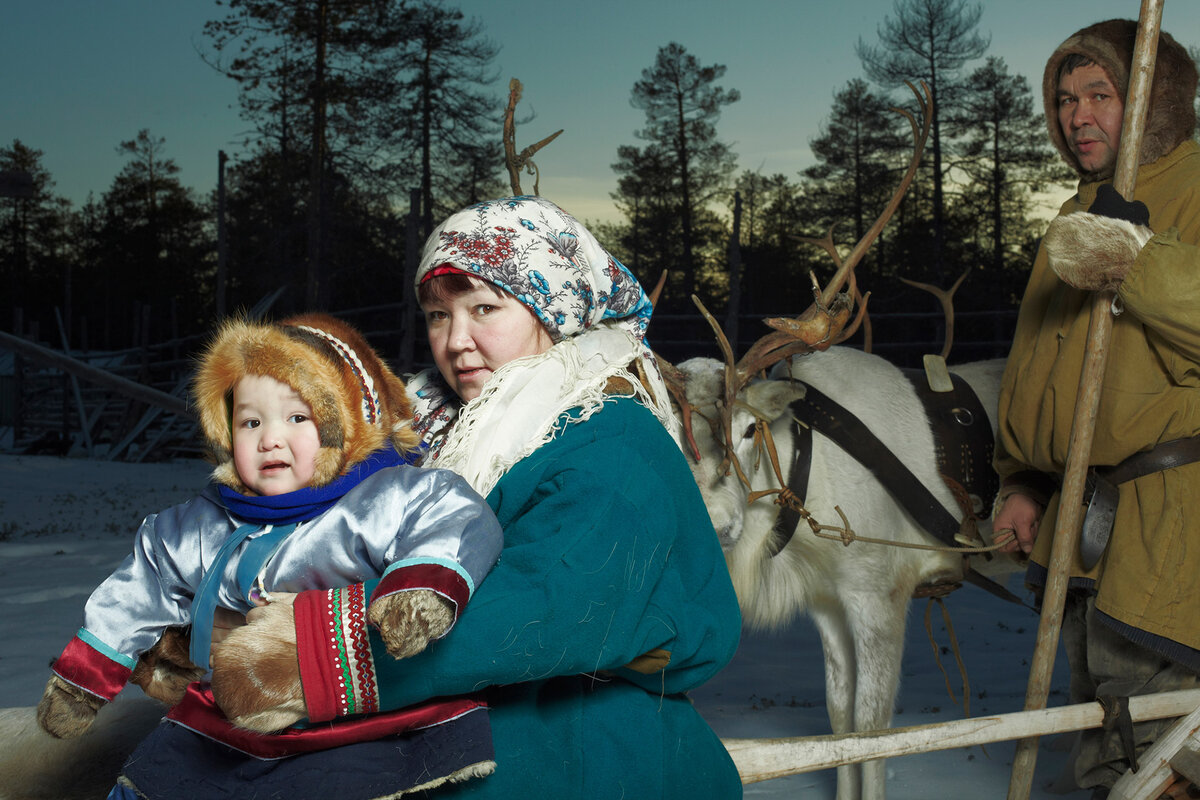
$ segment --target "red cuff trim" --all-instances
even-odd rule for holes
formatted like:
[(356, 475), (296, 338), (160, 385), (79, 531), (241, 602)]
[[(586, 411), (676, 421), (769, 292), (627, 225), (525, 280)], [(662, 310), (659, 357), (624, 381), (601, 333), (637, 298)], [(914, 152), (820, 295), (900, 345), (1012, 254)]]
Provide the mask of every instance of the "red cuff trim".
[[(292, 727), (268, 736), (234, 727), (216, 705), (208, 683), (191, 683), (183, 700), (168, 712), (167, 718), (203, 736), (225, 744), (259, 759), (274, 759), (296, 754), (322, 750), (362, 741), (371, 741), (387, 736), (438, 725), (474, 711), (488, 708), (481, 697), (469, 695), (437, 699), (402, 709), (309, 728)], [(323, 594), (319, 590), (302, 594)]]
[(402, 566), (392, 570), (379, 583), (371, 595), (369, 603), (373, 603), (382, 598), (403, 591), (417, 589), (431, 590), (455, 603), (455, 620), (460, 616), (470, 597), (470, 588), (464, 577), (453, 569), (434, 563), (422, 563)]
[(340, 589), (301, 592), (294, 603), (298, 657), (303, 691), (310, 721), (321, 722), (340, 716), (376, 712), (378, 708), (378, 692), (366, 621), (366, 607), (363, 584), (356, 584)]
[(111, 701), (122, 690), (129, 680), (132, 670), (104, 655), (76, 636), (71, 640), (57, 660), (53, 663), (52, 669), (58, 676), (69, 683), (106, 700)]

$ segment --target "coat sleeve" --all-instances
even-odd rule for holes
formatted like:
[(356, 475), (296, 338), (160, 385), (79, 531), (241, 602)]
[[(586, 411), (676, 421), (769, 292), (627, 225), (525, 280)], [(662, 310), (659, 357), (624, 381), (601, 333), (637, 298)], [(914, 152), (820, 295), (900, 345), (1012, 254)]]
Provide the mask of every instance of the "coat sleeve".
[(168, 626), (184, 626), (190, 623), (191, 600), (200, 569), (199, 551), (205, 529), (229, 527), (217, 506), (202, 497), (145, 518), (136, 534), (132, 553), (91, 593), (84, 610), (84, 624), (53, 665), (54, 672), (67, 681), (95, 695), (111, 700), (124, 686), (140, 654), (155, 644)]
[[(1200, 248), (1183, 240), (1179, 229), (1173, 228), (1155, 236), (1146, 244), (1118, 292), (1128, 311), (1145, 324), (1150, 338), (1176, 383), (1186, 385), (1200, 385), (1200, 373), (1197, 366), (1200, 361)], [(1196, 203), (1196, 217), (1200, 222), (1200, 202)]]
[[(740, 617), (730, 579), (707, 513), (681, 453), (652, 415), (631, 402), (610, 404), (586, 422), (569, 425), (561, 435), (510, 470), (489, 497), (506, 535), (501, 558), (468, 606), (453, 633), (412, 659), (392, 660), (374, 636), (371, 643), (382, 709), (398, 708), (433, 697), (471, 692), (487, 686), (541, 680), (560, 675), (595, 674), (604, 681), (616, 674), (651, 691), (673, 693), (688, 690), (712, 676), (732, 657), (740, 636)], [(326, 691), (305, 681), (305, 696)]]

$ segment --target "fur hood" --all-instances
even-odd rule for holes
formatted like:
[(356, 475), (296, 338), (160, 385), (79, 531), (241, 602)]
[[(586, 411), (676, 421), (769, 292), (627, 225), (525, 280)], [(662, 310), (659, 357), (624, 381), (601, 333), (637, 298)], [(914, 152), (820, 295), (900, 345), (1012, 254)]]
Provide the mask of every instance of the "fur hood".
[(199, 419), (211, 460), (215, 461), (214, 480), (242, 493), (251, 493), (237, 475), (232, 458), (231, 404), (233, 388), (244, 375), (265, 375), (292, 387), (311, 408), (320, 441), (312, 487), (323, 486), (389, 442), (402, 454), (417, 450), (418, 438), (411, 425), (412, 411), (403, 382), (391, 371), (355, 328), (327, 314), (312, 313), (295, 316), (274, 324), (235, 319), (224, 323), (202, 356), (192, 387)]
[[(1141, 147), (1140, 164), (1148, 164), (1157, 160), (1191, 137), (1195, 126), (1196, 66), (1186, 50), (1167, 33), (1160, 33), (1146, 124)], [(1077, 32), (1060, 45), (1047, 62), (1043, 82), (1044, 109), (1051, 140), (1067, 163), (1086, 181), (1104, 180), (1112, 177), (1112, 166), (1100, 174), (1084, 171), (1068, 146), (1058, 121), (1057, 100), (1057, 75), (1060, 64), (1070, 54), (1081, 54), (1105, 69), (1123, 99), (1127, 94), (1137, 23), (1131, 20), (1113, 19), (1091, 25)]]

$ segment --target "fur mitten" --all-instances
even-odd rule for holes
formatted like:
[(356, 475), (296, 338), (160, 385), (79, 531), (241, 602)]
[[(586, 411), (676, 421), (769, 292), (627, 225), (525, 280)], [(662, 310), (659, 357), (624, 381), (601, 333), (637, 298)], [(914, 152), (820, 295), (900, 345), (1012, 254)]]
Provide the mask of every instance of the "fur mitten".
[(1051, 222), (1043, 239), (1051, 268), (1067, 284), (1083, 290), (1116, 290), (1129, 272), (1142, 248), (1154, 234), (1149, 228), (1126, 220), (1089, 212), (1079, 212), (1058, 217)]
[(37, 719), (42, 728), (51, 735), (60, 739), (71, 739), (81, 736), (90, 729), (99, 710), (107, 701), (67, 682), (53, 673), (46, 685), (43, 696), (37, 708)]
[(189, 638), (183, 630), (178, 628), (168, 628), (158, 642), (141, 656), (130, 677), (130, 682), (140, 686), (148, 696), (172, 707), (182, 700), (188, 684), (203, 677), (205, 670), (189, 660)]
[(430, 641), (440, 638), (448, 631), (455, 621), (455, 605), (444, 597), (430, 590), (418, 589), (391, 594), (371, 603), (368, 609), (368, 619), (379, 631), (389, 654), (398, 659), (414, 656), (424, 650)]
[(301, 683), (293, 607), (287, 603), (273, 603), (253, 610), (247, 616), (248, 624), (234, 631), (214, 650), (212, 684), (214, 699), (230, 721), (240, 727), (259, 732), (279, 731), (308, 715)]

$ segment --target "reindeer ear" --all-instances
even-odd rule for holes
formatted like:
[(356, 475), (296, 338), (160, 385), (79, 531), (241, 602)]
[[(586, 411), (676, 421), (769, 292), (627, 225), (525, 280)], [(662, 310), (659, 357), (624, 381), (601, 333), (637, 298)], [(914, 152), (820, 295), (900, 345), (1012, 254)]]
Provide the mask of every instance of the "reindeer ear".
[(743, 400), (759, 412), (773, 420), (783, 415), (791, 401), (804, 396), (804, 385), (786, 380), (764, 380), (752, 384), (743, 392)]

